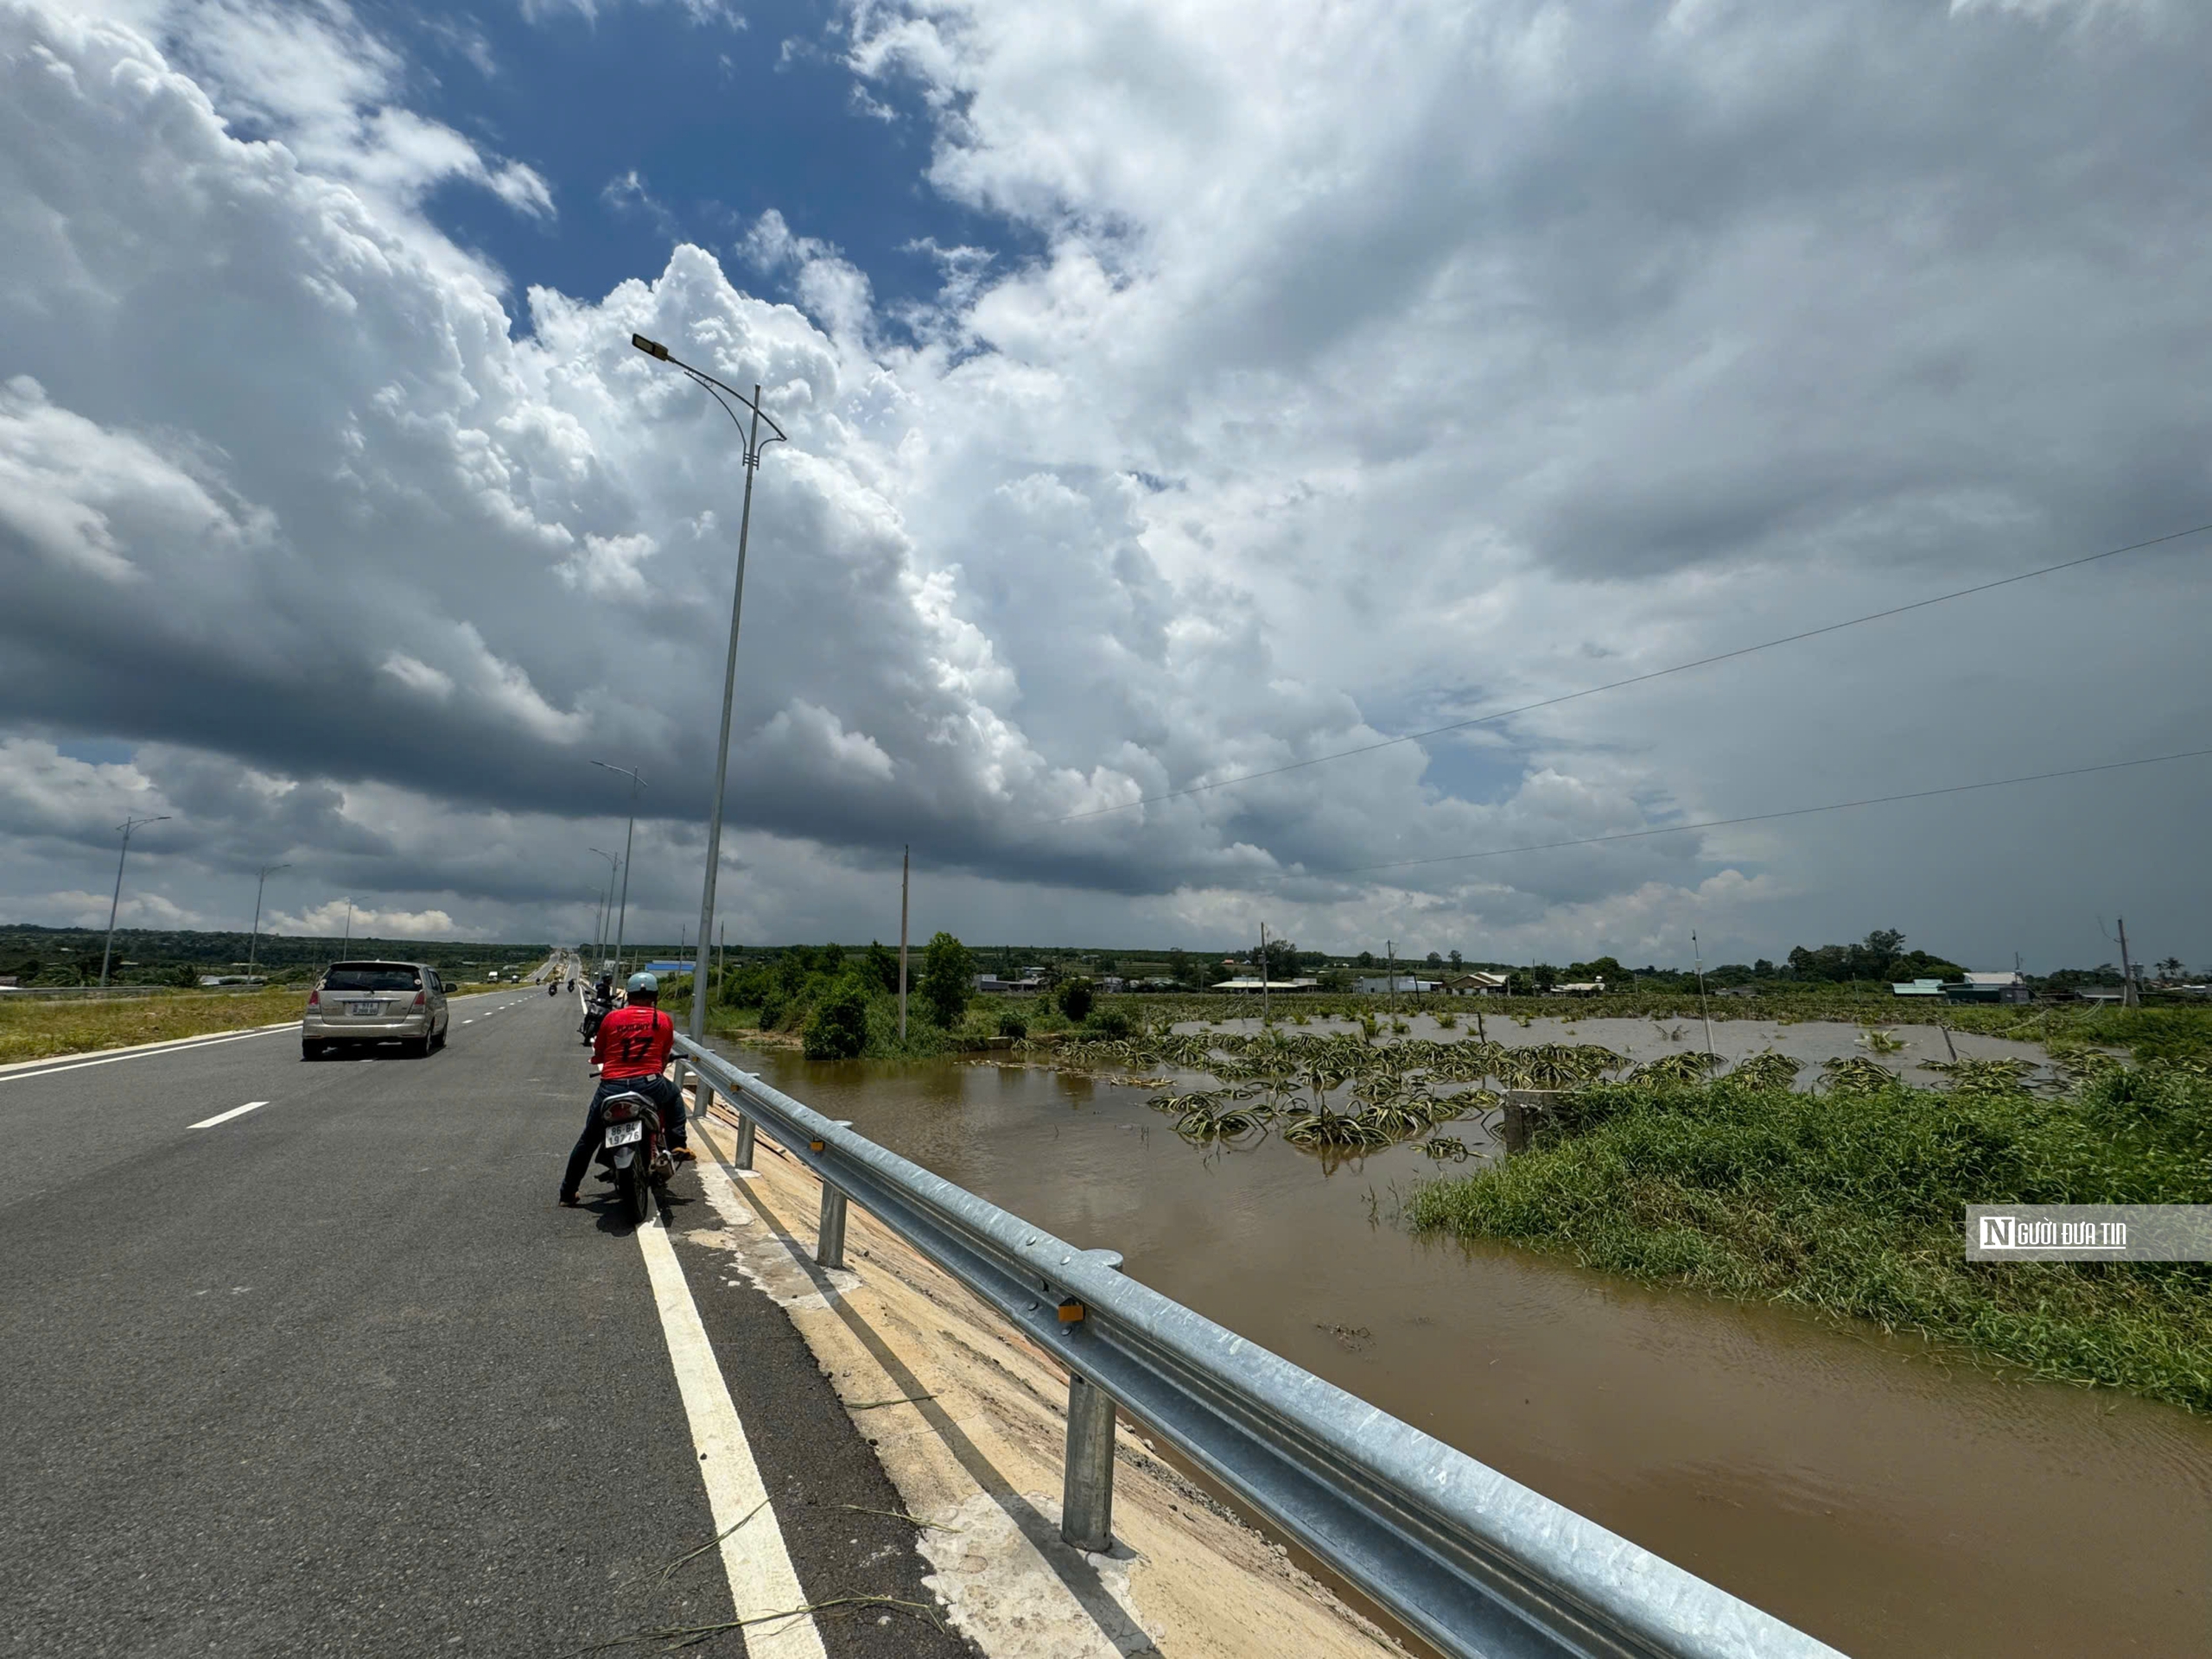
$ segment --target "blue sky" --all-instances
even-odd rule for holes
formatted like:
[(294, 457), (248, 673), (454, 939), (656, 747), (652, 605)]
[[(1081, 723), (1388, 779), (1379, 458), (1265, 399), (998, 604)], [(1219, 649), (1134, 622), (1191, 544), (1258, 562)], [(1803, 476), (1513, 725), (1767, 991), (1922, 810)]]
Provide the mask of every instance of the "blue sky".
[[(506, 6), (445, 15), (406, 6), (368, 6), (360, 16), (386, 39), (405, 43), (416, 67), (412, 105), (546, 177), (559, 211), (551, 221), (519, 215), (478, 188), (448, 183), (430, 196), (425, 209), (460, 244), (480, 251), (509, 276), (518, 293), (539, 283), (588, 298), (659, 267), (677, 239), (695, 241), (736, 264), (732, 248), (764, 211), (779, 211), (794, 235), (828, 242), (868, 276), (879, 304), (933, 295), (938, 268), (918, 241), (1018, 252), (1035, 242), (1019, 227), (948, 200), (926, 181), (932, 137), (927, 112), (911, 85), (897, 79), (862, 88), (839, 54), (843, 40), (832, 7), (768, 1), (745, 12), (742, 27), (671, 3), (610, 8), (596, 18), (559, 6), (533, 18)], [(650, 201), (618, 185), (633, 175)]]

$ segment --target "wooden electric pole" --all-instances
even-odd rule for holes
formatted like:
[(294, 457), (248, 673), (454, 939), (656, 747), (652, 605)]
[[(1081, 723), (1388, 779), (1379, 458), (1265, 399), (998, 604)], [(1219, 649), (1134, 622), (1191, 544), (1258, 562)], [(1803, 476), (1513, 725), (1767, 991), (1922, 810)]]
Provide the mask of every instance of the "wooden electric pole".
[(899, 1035), (903, 1046), (907, 1034), (908, 959), (908, 906), (910, 886), (910, 861), (911, 846), (902, 849), (902, 876), (899, 965)]
[(2124, 918), (2116, 918), (2116, 925), (2122, 962), (2123, 983), (2122, 993), (2122, 1006), (2128, 1007), (2139, 1007), (2139, 1003), (2126, 933)]

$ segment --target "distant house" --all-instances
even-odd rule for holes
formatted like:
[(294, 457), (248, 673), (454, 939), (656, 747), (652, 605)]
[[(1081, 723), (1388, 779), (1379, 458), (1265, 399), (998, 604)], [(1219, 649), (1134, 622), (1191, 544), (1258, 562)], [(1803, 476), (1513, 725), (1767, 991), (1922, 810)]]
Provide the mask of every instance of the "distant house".
[(1039, 994), (1046, 988), (1046, 980), (1040, 976), (1028, 976), (1012, 981), (1002, 979), (993, 974), (984, 973), (975, 975), (975, 986), (978, 993), (997, 995), (1023, 995)]
[(1555, 982), (1548, 993), (1555, 995), (1589, 996), (1602, 994), (1605, 988), (1605, 981), (1601, 977), (1592, 982)]
[(1747, 998), (1753, 997), (1758, 994), (1756, 987), (1750, 985), (1736, 985), (1716, 988), (1713, 995), (1722, 997)]
[(1507, 976), (1482, 970), (1474, 970), (1446, 977), (1441, 982), (1442, 988), (1448, 994), (1455, 995), (1494, 995), (1506, 994), (1508, 982)]
[(1950, 1001), (2025, 1003), (2031, 1000), (2031, 991), (2022, 974), (2012, 971), (1965, 974), (1963, 983), (1953, 982), (1942, 985), (1941, 993)]
[(1233, 993), (1249, 992), (1257, 994), (1263, 990), (1287, 992), (1310, 991), (1318, 988), (1318, 980), (1312, 977), (1297, 977), (1286, 980), (1270, 978), (1265, 981), (1255, 976), (1234, 978), (1217, 982), (1210, 988), (1212, 991)]
[(1402, 975), (1398, 976), (1370, 976), (1356, 978), (1353, 987), (1355, 992), (1363, 995), (1415, 994), (1435, 992), (1443, 988), (1443, 982)]
[(1891, 986), (1892, 995), (1898, 997), (1918, 997), (1942, 998), (1944, 993), (1944, 982), (1939, 979), (1923, 978), (1904, 982), (1893, 982)]

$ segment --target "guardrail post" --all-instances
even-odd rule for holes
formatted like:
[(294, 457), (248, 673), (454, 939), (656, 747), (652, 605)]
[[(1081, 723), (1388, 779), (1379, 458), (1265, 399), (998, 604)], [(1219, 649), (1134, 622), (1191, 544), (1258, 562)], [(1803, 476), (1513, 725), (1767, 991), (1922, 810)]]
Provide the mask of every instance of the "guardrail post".
[(1067, 1418), (1068, 1425), (1064, 1478), (1062, 1537), (1077, 1549), (1100, 1554), (1112, 1548), (1111, 1526), (1115, 1411), (1111, 1398), (1077, 1373), (1071, 1372)]
[(823, 1185), (816, 1256), (817, 1264), (825, 1268), (840, 1268), (844, 1266), (843, 1253), (847, 1205), (846, 1194), (824, 1181)]
[(753, 1168), (755, 1128), (753, 1118), (741, 1110), (735, 1134), (735, 1148), (733, 1166), (742, 1171)]

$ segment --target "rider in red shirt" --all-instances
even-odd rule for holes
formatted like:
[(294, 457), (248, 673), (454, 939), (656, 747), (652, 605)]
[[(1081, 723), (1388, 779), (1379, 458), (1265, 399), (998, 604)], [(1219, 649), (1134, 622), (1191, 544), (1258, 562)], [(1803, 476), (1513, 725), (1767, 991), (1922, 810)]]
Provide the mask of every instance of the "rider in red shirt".
[[(651, 976), (636, 976), (629, 1004), (612, 1010), (601, 1021), (593, 1042), (593, 1058), (601, 1065), (603, 1080), (658, 1077), (664, 1071), (673, 1047), (673, 1018), (657, 1007), (657, 983)], [(653, 982), (656, 988), (641, 994), (633, 988), (636, 978)]]
[(671, 1017), (657, 1007), (658, 981), (651, 973), (639, 973), (627, 980), (627, 1004), (607, 1014), (594, 1039), (593, 1055), (601, 1068), (601, 1080), (588, 1110), (586, 1124), (570, 1155), (558, 1197), (563, 1205), (575, 1205), (581, 1180), (604, 1135), (603, 1104), (607, 1096), (633, 1091), (654, 1101), (672, 1159), (689, 1160), (684, 1104), (679, 1087), (664, 1071), (672, 1049), (674, 1029)]

